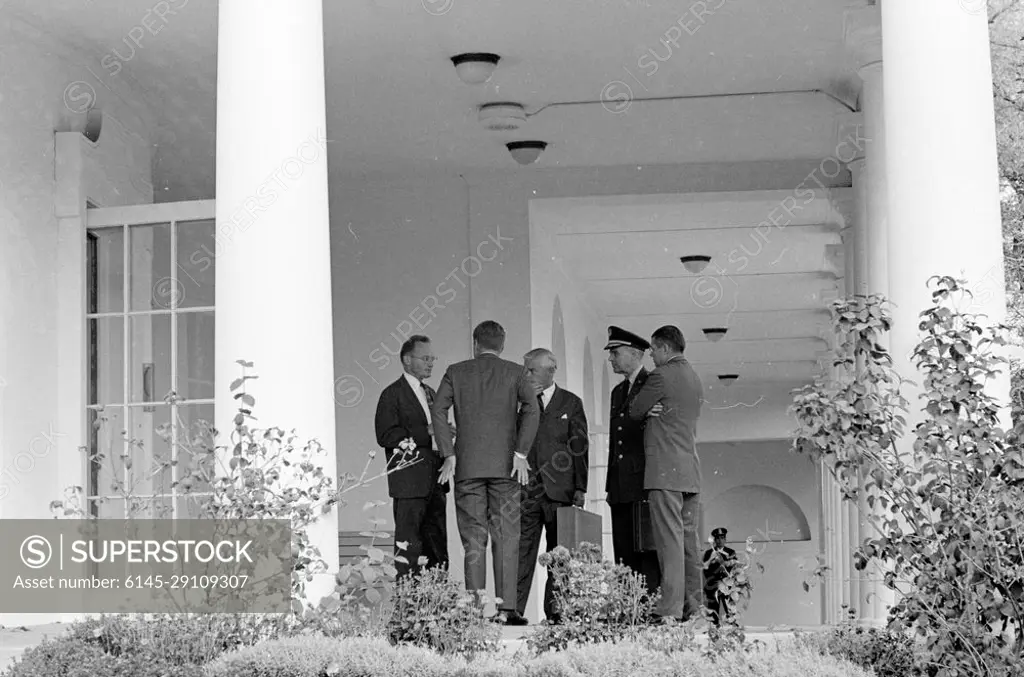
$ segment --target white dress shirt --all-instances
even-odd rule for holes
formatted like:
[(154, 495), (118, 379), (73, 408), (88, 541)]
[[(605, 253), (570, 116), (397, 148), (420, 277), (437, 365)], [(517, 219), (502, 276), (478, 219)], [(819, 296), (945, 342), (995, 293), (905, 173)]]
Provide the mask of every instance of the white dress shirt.
[(554, 392), (556, 388), (556, 386), (553, 382), (552, 385), (547, 388), (540, 393), (541, 400), (544, 408), (546, 409), (550, 402)]
[(433, 432), (432, 417), (428, 403), (424, 387), (421, 381), (407, 372), (404, 372), (404, 376), (411, 387), (422, 407), (428, 423), (428, 431), (431, 436), (433, 448), (436, 449), (436, 443), (433, 439)]

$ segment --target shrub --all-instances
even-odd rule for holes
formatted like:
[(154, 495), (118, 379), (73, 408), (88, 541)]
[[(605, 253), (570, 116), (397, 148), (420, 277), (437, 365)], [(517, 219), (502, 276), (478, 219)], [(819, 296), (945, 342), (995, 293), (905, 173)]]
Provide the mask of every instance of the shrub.
[(176, 665), (153, 659), (145, 655), (125, 655), (117, 656), (106, 653), (97, 643), (90, 643), (76, 637), (63, 636), (56, 638), (48, 638), (38, 645), (29, 649), (12, 665), (2, 673), (3, 677), (204, 677), (202, 668), (195, 665)]
[(602, 559), (600, 549), (593, 544), (583, 543), (579, 549), (572, 552), (561, 546), (540, 556), (539, 563), (548, 568), (553, 577), (553, 590), (554, 602), (561, 617), (561, 623), (541, 625), (527, 637), (527, 645), (536, 652), (564, 648), (573, 642), (595, 642), (616, 640), (636, 634), (649, 621), (658, 598), (657, 593), (649, 596), (642, 577), (627, 567)]
[(923, 674), (914, 641), (905, 633), (882, 628), (865, 628), (846, 623), (826, 631), (796, 635), (796, 644), (808, 650), (846, 660), (870, 670), (878, 677), (906, 677)]
[[(932, 296), (935, 305), (921, 313), (920, 329), (925, 334), (911, 356), (924, 376), (921, 397), (925, 405), (913, 415), (921, 421), (909, 435), (913, 448), (900, 448), (910, 404), (900, 393), (901, 378), (894, 370), (882, 337), (892, 323), (879, 296), (833, 302), (833, 330), (843, 341), (833, 355), (839, 378), (823, 375), (796, 394), (791, 412), (800, 421), (793, 448), (823, 460), (843, 488), (845, 498), (855, 500), (863, 490), (870, 509), (864, 516), (880, 536), (866, 540), (855, 554), (855, 566), (862, 570), (873, 561), (884, 574), (886, 587), (900, 592), (900, 599), (890, 612), (890, 627), (911, 629), (924, 640), (929, 654), (929, 672), (951, 677), (966, 675), (1006, 675), (1021, 659), (1024, 619), (1020, 581), (1024, 575), (1024, 461), (1020, 445), (1024, 421), (1008, 434), (999, 425), (1000, 406), (984, 389), (986, 381), (1006, 367), (1004, 327), (984, 328), (973, 314), (962, 313), (955, 302), (966, 292), (961, 281), (939, 277)], [(1018, 630), (1016, 644), (1003, 632), (1009, 623)]]
[(223, 655), (208, 666), (207, 677), (674, 677), (746, 677), (750, 675), (765, 677), (871, 677), (862, 667), (799, 647), (787, 647), (772, 651), (763, 650), (709, 657), (691, 649), (663, 654), (631, 641), (576, 646), (562, 652), (549, 652), (527, 660), (518, 660), (496, 655), (482, 655), (470, 661), (460, 656), (443, 657), (430, 651), (414, 647), (392, 647), (382, 640), (351, 639), (336, 640), (320, 637), (303, 637), (269, 642)]
[(481, 652), (494, 651), (500, 649), (501, 629), (484, 616), (483, 605), (477, 603), (476, 594), (462, 590), (461, 585), (451, 579), (446, 569), (441, 567), (424, 568), (400, 580), (395, 587), (394, 605), (388, 627), (388, 636), (393, 643), (429, 647), (443, 654), (464, 653), (471, 655)]

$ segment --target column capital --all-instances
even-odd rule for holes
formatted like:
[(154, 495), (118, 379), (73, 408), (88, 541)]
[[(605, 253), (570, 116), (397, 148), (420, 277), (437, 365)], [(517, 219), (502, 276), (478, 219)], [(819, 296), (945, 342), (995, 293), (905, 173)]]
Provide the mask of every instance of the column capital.
[(848, 52), (855, 59), (859, 74), (863, 79), (865, 69), (876, 64), (880, 65), (882, 61), (882, 34), (881, 11), (878, 5), (849, 9), (844, 12), (844, 43)]

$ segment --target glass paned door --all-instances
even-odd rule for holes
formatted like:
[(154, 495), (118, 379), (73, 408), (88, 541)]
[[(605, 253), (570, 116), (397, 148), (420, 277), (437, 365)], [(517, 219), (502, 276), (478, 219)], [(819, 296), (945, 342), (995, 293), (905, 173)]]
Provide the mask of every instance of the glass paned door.
[[(188, 518), (193, 502), (182, 496), (182, 484), (200, 456), (191, 444), (190, 428), (202, 421), (213, 424), (215, 308), (215, 226), (213, 201), (87, 210), (87, 305), (86, 326), (88, 370), (89, 469), (86, 484), (87, 512), (96, 518)], [(190, 496), (206, 487), (185, 481)]]

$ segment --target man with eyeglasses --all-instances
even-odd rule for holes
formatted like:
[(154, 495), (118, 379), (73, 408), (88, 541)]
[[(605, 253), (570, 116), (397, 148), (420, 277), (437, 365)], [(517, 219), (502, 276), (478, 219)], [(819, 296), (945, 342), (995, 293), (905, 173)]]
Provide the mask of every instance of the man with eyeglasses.
[[(378, 402), (375, 418), (376, 441), (385, 451), (389, 473), (387, 477), (389, 493), (392, 499), (395, 525), (395, 555), (404, 557), (408, 561), (395, 563), (399, 578), (418, 571), (421, 557), (425, 558), (425, 566), (449, 565), (447, 541), (446, 510), (448, 482), (438, 483), (442, 461), (435, 438), (431, 412), (435, 392), (425, 381), (430, 378), (436, 358), (432, 351), (430, 339), (422, 335), (413, 335), (401, 346), (400, 357), (404, 370), (403, 375), (384, 389)], [(404, 550), (398, 547), (399, 542), (407, 544)]]

